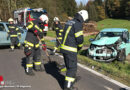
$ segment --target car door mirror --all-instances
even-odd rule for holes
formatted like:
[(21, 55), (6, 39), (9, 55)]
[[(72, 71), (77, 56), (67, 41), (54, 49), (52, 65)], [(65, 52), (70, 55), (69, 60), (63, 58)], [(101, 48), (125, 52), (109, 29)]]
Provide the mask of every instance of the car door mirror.
[(91, 42), (95, 40), (92, 38), (89, 39), (90, 43)]
[(128, 43), (130, 43), (130, 38), (129, 41)]

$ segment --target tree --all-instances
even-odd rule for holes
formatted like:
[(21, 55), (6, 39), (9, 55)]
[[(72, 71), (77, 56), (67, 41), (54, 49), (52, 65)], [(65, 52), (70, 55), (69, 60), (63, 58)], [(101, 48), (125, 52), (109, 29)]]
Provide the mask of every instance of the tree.
[(106, 13), (104, 4), (102, 0), (95, 0), (94, 3), (97, 13), (98, 17), (98, 20), (102, 20), (106, 18)]
[(79, 11), (83, 9), (85, 9), (85, 4), (84, 6), (82, 2), (81, 1), (78, 7), (77, 5), (78, 11)]
[(130, 18), (130, 1), (128, 0), (120, 0), (121, 5), (120, 10), (121, 10), (122, 18), (124, 17), (127, 18), (125, 17)]
[(86, 11), (87, 10), (89, 14), (89, 18), (90, 20), (94, 20), (97, 21), (98, 19), (98, 17), (96, 9), (93, 1), (91, 0), (87, 3), (86, 7)]
[(120, 5), (121, 7), (120, 2), (119, 0), (106, 0), (106, 8), (108, 16), (112, 18), (120, 18), (122, 16), (120, 10)]

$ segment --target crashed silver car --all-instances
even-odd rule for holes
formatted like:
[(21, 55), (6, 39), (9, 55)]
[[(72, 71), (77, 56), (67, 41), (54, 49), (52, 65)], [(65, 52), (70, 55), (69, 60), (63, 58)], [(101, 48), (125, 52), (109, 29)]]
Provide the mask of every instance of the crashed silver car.
[(104, 29), (100, 31), (98, 35), (97, 35), (95, 39), (90, 39), (91, 44), (89, 48), (88, 47), (88, 52), (87, 56), (88, 56), (97, 61), (101, 61), (108, 62), (112, 61), (116, 59), (120, 61), (121, 61), (125, 60), (127, 55), (130, 54), (130, 35), (127, 29), (121, 28), (106, 28), (108, 29)]

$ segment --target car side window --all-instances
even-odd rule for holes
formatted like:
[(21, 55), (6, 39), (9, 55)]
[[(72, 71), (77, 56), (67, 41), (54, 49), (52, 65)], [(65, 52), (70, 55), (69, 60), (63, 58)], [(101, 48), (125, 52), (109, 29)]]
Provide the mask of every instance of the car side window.
[(5, 31), (5, 28), (3, 24), (0, 24), (0, 31)]

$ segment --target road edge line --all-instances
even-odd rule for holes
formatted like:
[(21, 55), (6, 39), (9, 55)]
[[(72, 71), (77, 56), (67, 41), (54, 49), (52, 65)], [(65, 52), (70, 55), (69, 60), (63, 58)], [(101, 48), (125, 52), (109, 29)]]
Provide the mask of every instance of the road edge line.
[(96, 71), (89, 68), (85, 65), (78, 63), (78, 67), (79, 66), (84, 69), (87, 70), (96, 75), (103, 78), (104, 79), (117, 85), (123, 88), (130, 88), (128, 86), (122, 83), (111, 78), (100, 73)]
[[(122, 83), (111, 78), (100, 73), (94, 70), (89, 68), (85, 65), (78, 63), (78, 66), (88, 71), (89, 71), (94, 74), (106, 80), (119, 86), (122, 88), (130, 88), (130, 87)], [(57, 54), (58, 56), (62, 58), (63, 58), (63, 56), (58, 54), (57, 52)]]

